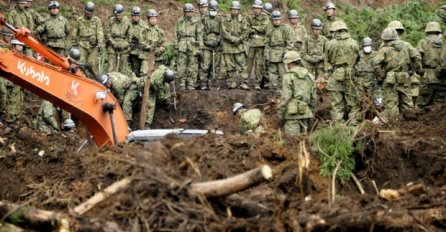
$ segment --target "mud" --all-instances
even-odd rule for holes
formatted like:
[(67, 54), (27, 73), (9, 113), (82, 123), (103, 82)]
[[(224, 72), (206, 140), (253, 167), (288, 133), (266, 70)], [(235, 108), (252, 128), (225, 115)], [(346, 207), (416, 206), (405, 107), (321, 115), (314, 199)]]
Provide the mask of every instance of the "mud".
[[(445, 195), (446, 165), (443, 136), (446, 123), (445, 107), (440, 104), (417, 112), (409, 119), (395, 119), (388, 125), (368, 126), (361, 132), (368, 142), (363, 152), (357, 153), (357, 174), (368, 195), (361, 196), (352, 182), (343, 185), (337, 184), (338, 196), (335, 203), (328, 203), (328, 192), (331, 180), (319, 175), (320, 164), (316, 156), (312, 153), (309, 172), (308, 189), (312, 200), (306, 202), (298, 184), (297, 157), (300, 138), (287, 138), (276, 128), (279, 124), (275, 118), (276, 97), (273, 92), (265, 92), (233, 90), (228, 92), (214, 91), (179, 92), (178, 97), (178, 110), (170, 113), (176, 122), (172, 124), (169, 119), (169, 112), (163, 109), (157, 111), (154, 127), (172, 127), (219, 129), (227, 134), (222, 137), (210, 135), (185, 139), (171, 136), (163, 140), (144, 144), (137, 143), (104, 148), (99, 150), (90, 144), (79, 153), (75, 151), (87, 136), (85, 131), (78, 128), (81, 133), (65, 132), (53, 135), (41, 134), (27, 128), (26, 123), (9, 134), (0, 133), (2, 144), (0, 151), (0, 199), (21, 204), (27, 204), (43, 209), (66, 212), (119, 179), (130, 176), (137, 179), (131, 187), (105, 201), (83, 216), (116, 222), (125, 231), (169, 230), (190, 231), (283, 231), (301, 229), (309, 231), (345, 230), (362, 231), (395, 231), (394, 225), (377, 221), (375, 227), (369, 224), (350, 226), (336, 218), (348, 213), (356, 214), (388, 209), (396, 210), (444, 206), (446, 201)], [(225, 178), (255, 168), (261, 164), (268, 164), (273, 167), (274, 179), (238, 193), (236, 198), (198, 198), (189, 196), (187, 190), (190, 183)], [(257, 107), (265, 112), (265, 124), (269, 129), (267, 134), (259, 137), (237, 135), (238, 119), (229, 112), (234, 101), (242, 101), (249, 107)], [(388, 202), (376, 196), (371, 180), (376, 182), (378, 189), (389, 188), (396, 189), (415, 181), (424, 183), (426, 187), (421, 194), (407, 194), (397, 202)], [(328, 224), (309, 227), (305, 220), (312, 215), (323, 215), (333, 218)], [(430, 230), (444, 230), (446, 226), (443, 220), (421, 225)], [(397, 227), (396, 231), (418, 231), (419, 226)]]

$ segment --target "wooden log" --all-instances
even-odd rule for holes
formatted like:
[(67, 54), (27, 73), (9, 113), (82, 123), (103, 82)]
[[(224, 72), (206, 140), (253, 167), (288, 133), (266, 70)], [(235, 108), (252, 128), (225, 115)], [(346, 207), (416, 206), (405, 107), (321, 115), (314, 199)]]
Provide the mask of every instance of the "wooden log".
[(261, 167), (259, 167), (238, 175), (224, 179), (198, 183), (192, 183), (188, 191), (190, 195), (200, 195), (208, 197), (226, 196), (243, 190), (253, 185), (263, 181), (268, 180), (272, 178), (272, 169), (268, 165), (264, 165)]
[(346, 213), (333, 216), (328, 215), (324, 216), (320, 215), (300, 215), (298, 219), (300, 226), (301, 224), (306, 231), (322, 231), (329, 228), (331, 230), (339, 228), (339, 229), (348, 230), (349, 228), (357, 230), (363, 228), (369, 229), (371, 225), (384, 226), (387, 228), (410, 228), (415, 225), (430, 225), (434, 222), (441, 222), (446, 220), (446, 208), (442, 207), (437, 208), (405, 210), (389, 210), (367, 211)]
[[(30, 229), (33, 231), (57, 231), (61, 232), (80, 231), (95, 231), (120, 232), (122, 231), (116, 223), (90, 218), (75, 218), (70, 215), (58, 212), (37, 209), (33, 207), (29, 206), (0, 201), (0, 221), (4, 221), (24, 229)], [(1, 225), (0, 230), (1, 232)]]
[(132, 179), (128, 177), (114, 183), (106, 188), (102, 191), (97, 193), (86, 201), (82, 203), (74, 208), (74, 212), (79, 215), (82, 215), (87, 212), (106, 199), (120, 191), (126, 188), (132, 183)]
[(4, 202), (0, 201), (0, 218), (12, 223), (20, 227), (26, 228), (30, 228), (35, 229), (41, 231), (51, 231), (55, 229), (59, 231), (70, 231), (65, 227), (70, 224), (70, 217), (61, 213), (43, 210), (39, 210), (29, 206), (21, 206), (16, 204)]
[[(253, 217), (262, 214), (268, 214), (272, 213), (275, 209), (271, 209), (257, 201), (249, 199), (239, 195), (240, 194), (233, 194), (228, 196), (224, 199), (224, 203), (231, 207), (231, 208), (238, 209), (240, 210), (237, 210), (243, 212), (244, 216)], [(240, 215), (236, 215), (234, 216), (238, 216)]]

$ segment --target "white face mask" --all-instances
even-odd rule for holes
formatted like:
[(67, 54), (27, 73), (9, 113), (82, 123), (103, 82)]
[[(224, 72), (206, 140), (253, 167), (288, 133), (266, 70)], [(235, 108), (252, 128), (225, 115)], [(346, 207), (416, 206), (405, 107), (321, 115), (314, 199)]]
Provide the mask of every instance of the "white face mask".
[(372, 47), (370, 46), (367, 46), (363, 47), (364, 52), (367, 53), (371, 53), (372, 49)]
[(217, 16), (217, 11), (211, 11), (210, 10), (209, 15), (213, 17)]

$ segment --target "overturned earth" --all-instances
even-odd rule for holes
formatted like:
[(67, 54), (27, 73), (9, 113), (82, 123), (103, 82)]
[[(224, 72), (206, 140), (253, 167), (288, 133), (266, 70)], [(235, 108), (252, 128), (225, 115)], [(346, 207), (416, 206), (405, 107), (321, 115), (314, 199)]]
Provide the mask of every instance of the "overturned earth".
[[(368, 123), (357, 135), (367, 143), (363, 151), (355, 153), (356, 167), (355, 174), (366, 192), (362, 195), (353, 181), (342, 184), (335, 180), (336, 193), (334, 203), (330, 199), (332, 179), (320, 175), (320, 162), (316, 154), (312, 152), (307, 137), (289, 138), (280, 132), (275, 110), (278, 97), (273, 91), (251, 91), (230, 90), (226, 91), (190, 91), (178, 93), (176, 111), (169, 111), (159, 107), (155, 115), (154, 128), (218, 129), (224, 132), (225, 136), (207, 135), (199, 137), (181, 138), (172, 135), (160, 141), (126, 144), (98, 149), (91, 143), (77, 151), (89, 134), (81, 125), (73, 132), (50, 134), (39, 133), (29, 128), (30, 122), (38, 104), (28, 106), (22, 126), (5, 135), (0, 127), (0, 201), (72, 215), (77, 220), (77, 231), (98, 231), (81, 225), (84, 220), (93, 218), (99, 221), (112, 223), (117, 231), (444, 231), (446, 227), (446, 162), (444, 132), (446, 128), (446, 108), (443, 104), (416, 111), (411, 117), (394, 118), (389, 124), (373, 125)], [(231, 195), (218, 197), (207, 197), (191, 195), (188, 191), (192, 183), (228, 178), (255, 168), (267, 163), (273, 169), (273, 178)], [(229, 113), (233, 102), (242, 102), (249, 108), (258, 108), (262, 110), (267, 133), (260, 136), (243, 136), (238, 134), (238, 118)], [(132, 183), (121, 191), (108, 197), (86, 213), (79, 216), (72, 212), (74, 208), (108, 186), (126, 177), (132, 177)], [(299, 183), (298, 159), (303, 142), (310, 155), (310, 162), (304, 190)], [(50, 231), (56, 228), (46, 225), (39, 228), (32, 228), (24, 222), (17, 222), (10, 212), (5, 213), (0, 209), (0, 232), (2, 222), (16, 224), (31, 230)], [(325, 101), (318, 106), (318, 114), (312, 124), (313, 129), (323, 122), (329, 109)], [(398, 189), (399, 197), (392, 200), (380, 198), (377, 193), (383, 189)]]

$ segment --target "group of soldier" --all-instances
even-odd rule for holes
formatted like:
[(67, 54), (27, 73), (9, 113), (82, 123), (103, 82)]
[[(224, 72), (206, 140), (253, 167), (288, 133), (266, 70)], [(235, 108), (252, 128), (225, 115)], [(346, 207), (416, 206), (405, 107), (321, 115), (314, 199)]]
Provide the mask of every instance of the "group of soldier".
[[(158, 25), (158, 12), (152, 9), (147, 12), (147, 22), (141, 19), (141, 7), (132, 7), (130, 20), (124, 16), (124, 6), (120, 4), (114, 6), (112, 15), (104, 25), (95, 14), (95, 4), (88, 1), (84, 7), (84, 13), (73, 26), (60, 13), (60, 3), (51, 0), (48, 6), (49, 18), (44, 18), (31, 8), (31, 0), (17, 0), (17, 5), (8, 13), (8, 21), (15, 27), (26, 27), (51, 49), (62, 55), (68, 55), (80, 63), (89, 64), (102, 83), (110, 88), (120, 102), (127, 120), (131, 124), (134, 117), (133, 110), (145, 83), (151, 64), (155, 70), (152, 75), (148, 110), (146, 124), (150, 128), (156, 101), (169, 104), (171, 96), (170, 84), (175, 81), (180, 90), (188, 90), (217, 88), (240, 89), (273, 89), (282, 94), (277, 114), (284, 122), (285, 132), (291, 136), (306, 133), (309, 121), (313, 116), (317, 101), (317, 90), (329, 92), (332, 106), (331, 119), (336, 122), (346, 122), (356, 126), (363, 118), (364, 102), (371, 102), (382, 108), (384, 116), (394, 116), (431, 103), (435, 99), (445, 99), (446, 83), (442, 78), (445, 66), (442, 31), (438, 22), (429, 22), (426, 27), (426, 37), (421, 40), (416, 48), (400, 38), (405, 31), (400, 21), (391, 21), (381, 36), (382, 42), (378, 51), (373, 51), (373, 40), (367, 37), (360, 44), (350, 36), (346, 23), (336, 15), (336, 5), (328, 1), (324, 6), (326, 18), (312, 20), (310, 33), (304, 28), (297, 10), (288, 10), (288, 24), (283, 23), (281, 11), (273, 11), (273, 6), (260, 0), (253, 0), (252, 12), (245, 17), (240, 14), (241, 6), (238, 1), (232, 1), (229, 16), (223, 16), (218, 12), (219, 6), (217, 1), (198, 0), (199, 15), (195, 15), (193, 5), (188, 3), (183, 6), (183, 17), (179, 18), (175, 25), (172, 42), (176, 57), (174, 64), (169, 64), (164, 55), (166, 48), (165, 33)], [(51, 103), (43, 100), (37, 123), (46, 130), (59, 130), (55, 117), (58, 112)], [(67, 128), (73, 126), (73, 122), (65, 112), (59, 112)], [(246, 121), (257, 122), (252, 124), (259, 126), (261, 115), (257, 111)], [(233, 113), (243, 111), (243, 104), (235, 104)], [(24, 48), (24, 55), (33, 55), (30, 49)], [(105, 71), (103, 59), (107, 55), (108, 67)], [(167, 66), (172, 66), (176, 72), (171, 71)], [(245, 130), (256, 131), (255, 127)]]

